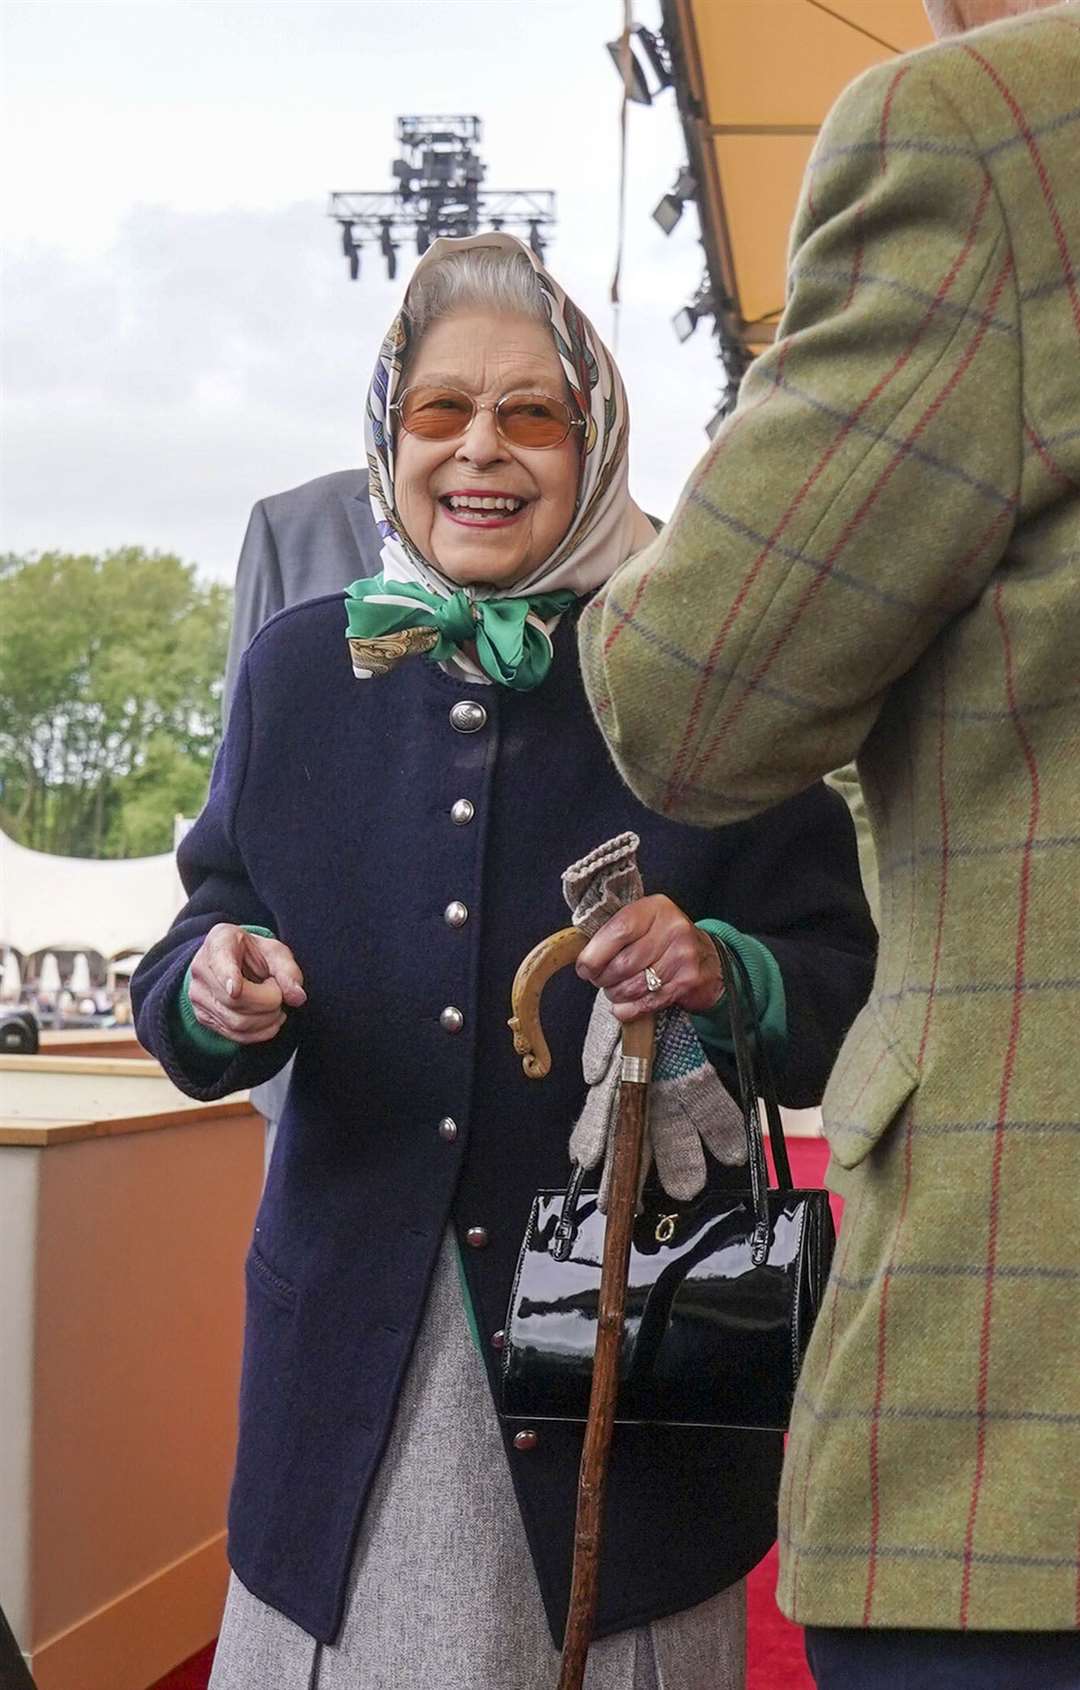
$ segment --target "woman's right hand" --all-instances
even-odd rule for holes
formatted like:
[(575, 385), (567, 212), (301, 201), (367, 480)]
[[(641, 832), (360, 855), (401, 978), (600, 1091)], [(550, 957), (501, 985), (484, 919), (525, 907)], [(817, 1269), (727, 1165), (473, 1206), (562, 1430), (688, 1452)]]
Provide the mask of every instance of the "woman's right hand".
[(290, 949), (280, 941), (255, 935), (236, 925), (220, 923), (211, 929), (192, 962), (188, 996), (199, 1025), (243, 1045), (272, 1040), (285, 1024), (285, 1007), (298, 1007), (306, 1001), (302, 973)]

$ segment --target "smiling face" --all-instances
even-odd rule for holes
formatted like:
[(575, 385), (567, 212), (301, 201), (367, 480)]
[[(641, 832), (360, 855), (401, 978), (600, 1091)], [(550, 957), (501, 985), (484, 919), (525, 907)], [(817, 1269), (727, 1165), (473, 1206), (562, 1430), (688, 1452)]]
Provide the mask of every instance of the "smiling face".
[[(478, 409), (465, 433), (449, 441), (423, 441), (399, 426), (395, 442), (395, 502), (403, 526), (416, 549), (450, 579), (462, 585), (508, 585), (529, 574), (550, 556), (569, 529), (575, 510), (579, 471), (579, 429), (573, 429), (561, 446), (531, 450), (512, 445), (499, 435), (491, 408)], [(506, 394), (526, 391), (566, 399), (567, 387), (549, 328), (526, 315), (463, 311), (434, 322), (424, 334), (409, 365), (405, 385), (456, 387), (483, 407), (491, 407)]]

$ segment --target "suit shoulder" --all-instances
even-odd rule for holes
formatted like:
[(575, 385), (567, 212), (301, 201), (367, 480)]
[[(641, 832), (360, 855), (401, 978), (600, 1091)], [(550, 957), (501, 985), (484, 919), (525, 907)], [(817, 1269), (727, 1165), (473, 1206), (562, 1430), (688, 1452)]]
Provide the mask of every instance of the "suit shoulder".
[[(1074, 69), (1080, 56), (1080, 19), (1073, 0), (1008, 17), (942, 40), (929, 50), (943, 75), (958, 74), (966, 63), (982, 61), (1000, 68), (1011, 65), (1023, 70), (1027, 78), (1038, 79), (1052, 64)], [(1070, 82), (1074, 95), (1076, 82)]]
[[(869, 141), (888, 124), (911, 135), (935, 109), (948, 124), (947, 107), (979, 143), (985, 138), (981, 109), (988, 101), (994, 116), (1012, 125), (1016, 111), (1031, 99), (1043, 104), (1048, 82), (1072, 90), (1071, 105), (1075, 106), (1076, 77), (1080, 68), (1080, 16), (1072, 15), (1072, 4), (1060, 4), (1041, 11), (1011, 17), (937, 41), (866, 70), (842, 92), (822, 128), (834, 144), (870, 130)], [(923, 137), (927, 151), (948, 152), (930, 132)]]
[[(1063, 113), (1064, 104), (1075, 106), (1075, 87), (1080, 68), (1080, 19), (1067, 20), (1067, 7), (1056, 6), (1043, 13), (1022, 15), (938, 41), (867, 69), (842, 92), (826, 118), (812, 157), (811, 172), (820, 196), (827, 199), (831, 181), (843, 181), (848, 193), (867, 194), (884, 174), (885, 159), (940, 181), (952, 168), (966, 177), (972, 166), (984, 171), (995, 143), (1006, 143), (1024, 129), (1024, 110), (1039, 114), (1039, 122)], [(1059, 91), (1074, 90), (1067, 101)]]
[(939, 92), (939, 76), (942, 61), (949, 49), (945, 42), (936, 42), (867, 68), (841, 91), (823, 123), (819, 148), (863, 140), (875, 151), (874, 164), (879, 164), (878, 147), (888, 138), (887, 129), (897, 118), (904, 119), (913, 102), (933, 103)]
[(829, 220), (872, 202), (887, 208), (890, 197), (899, 194), (902, 215), (913, 195), (918, 204), (955, 175), (965, 183), (973, 168), (982, 172), (977, 145), (956, 100), (938, 84), (942, 42), (870, 67), (844, 89), (824, 121), (810, 159), (792, 236), (791, 259), (794, 264), (808, 239)]
[(1061, 127), (1069, 145), (1074, 147), (1079, 113), (1077, 91), (1080, 84), (1080, 14), (1073, 5), (1057, 5), (1042, 11), (1017, 15), (941, 43), (935, 66), (940, 87), (960, 109), (982, 147), (1022, 157), (1032, 145), (1044, 146), (1043, 133), (1056, 134)]
[(368, 499), (368, 477), (366, 469), (349, 469), (320, 476), (275, 494), (264, 497), (258, 502), (272, 518), (293, 517), (310, 512), (315, 513), (332, 503), (349, 498)]

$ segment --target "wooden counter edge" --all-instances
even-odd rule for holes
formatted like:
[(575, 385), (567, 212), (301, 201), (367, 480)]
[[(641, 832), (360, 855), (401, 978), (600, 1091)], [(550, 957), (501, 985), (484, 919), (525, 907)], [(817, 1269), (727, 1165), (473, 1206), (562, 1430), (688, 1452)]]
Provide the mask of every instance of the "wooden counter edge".
[(26, 1120), (0, 1119), (0, 1147), (17, 1146), (43, 1149), (82, 1140), (113, 1137), (199, 1123), (212, 1119), (258, 1116), (258, 1110), (241, 1094), (234, 1094), (217, 1102), (123, 1117), (88, 1120), (51, 1121), (37, 1126)]
[(139, 1057), (107, 1057), (67, 1056), (38, 1053), (35, 1054), (0, 1055), (0, 1072), (11, 1071), (76, 1075), (111, 1076), (154, 1078), (162, 1076), (164, 1072), (157, 1060), (147, 1055)]

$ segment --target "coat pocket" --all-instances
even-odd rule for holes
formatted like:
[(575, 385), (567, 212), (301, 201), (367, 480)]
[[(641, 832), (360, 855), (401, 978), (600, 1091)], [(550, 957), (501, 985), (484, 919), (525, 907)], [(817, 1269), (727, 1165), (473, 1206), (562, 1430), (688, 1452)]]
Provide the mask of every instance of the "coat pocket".
[(822, 1105), (824, 1127), (831, 1151), (839, 1163), (848, 1169), (856, 1167), (888, 1132), (919, 1085), (916, 1065), (899, 1039), (886, 1028), (872, 999), (855, 1018), (828, 1083)]
[(246, 1265), (249, 1281), (281, 1307), (290, 1311), (295, 1308), (298, 1293), (293, 1285), (274, 1272), (253, 1242), (249, 1250)]
[(298, 1290), (274, 1271), (253, 1244), (246, 1262), (246, 1316), (239, 1402), (238, 1448), (229, 1510), (230, 1554), (233, 1565), (250, 1579), (267, 1574), (267, 1544), (289, 1542), (290, 1482), (300, 1421), (295, 1405), (304, 1371), (301, 1335), (298, 1330)]

